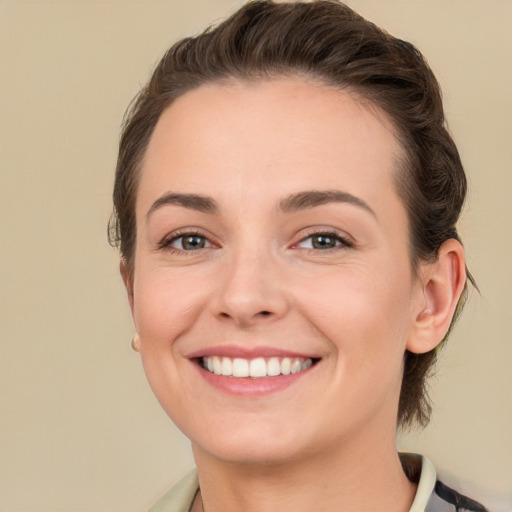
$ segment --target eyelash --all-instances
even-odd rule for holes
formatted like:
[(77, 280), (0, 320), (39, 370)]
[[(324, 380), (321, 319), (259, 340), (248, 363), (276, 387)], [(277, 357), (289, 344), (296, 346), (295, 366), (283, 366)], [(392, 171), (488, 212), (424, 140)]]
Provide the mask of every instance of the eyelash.
[[(186, 231), (182, 232), (175, 233), (169, 238), (163, 240), (159, 245), (159, 249), (163, 249), (172, 253), (180, 254), (184, 254), (196, 252), (202, 249), (213, 247), (214, 245), (203, 233), (196, 231)], [(181, 248), (172, 247), (172, 244), (181, 239), (196, 237), (203, 239), (210, 245), (207, 247), (202, 247), (198, 249), (194, 250), (180, 249)], [(183, 240), (182, 243), (183, 246)]]
[[(317, 253), (321, 252), (328, 253), (335, 251), (352, 248), (354, 247), (354, 242), (334, 231), (322, 230), (320, 231), (313, 231), (305, 236), (297, 243), (292, 247), (307, 251), (309, 253)], [(159, 244), (159, 248), (176, 254), (188, 254), (215, 247), (215, 244), (202, 233), (198, 231), (185, 231), (174, 233), (173, 236), (164, 240)], [(336, 246), (321, 249), (312, 247), (310, 248), (301, 248), (297, 246), (302, 243), (315, 237), (322, 237), (334, 239)], [(202, 239), (209, 245), (206, 247), (200, 247), (197, 249), (188, 249), (172, 247), (172, 244), (181, 239), (183, 244), (183, 239), (197, 237)]]
[(336, 251), (342, 249), (348, 249), (354, 247), (354, 243), (346, 237), (342, 236), (335, 231), (322, 230), (320, 231), (315, 231), (310, 233), (305, 236), (296, 244), (293, 246), (295, 247), (309, 239), (316, 237), (324, 237), (334, 239), (335, 243), (339, 245), (332, 247), (322, 249), (316, 248), (302, 248), (309, 252), (315, 252), (313, 253), (323, 252), (330, 253), (328, 252)]

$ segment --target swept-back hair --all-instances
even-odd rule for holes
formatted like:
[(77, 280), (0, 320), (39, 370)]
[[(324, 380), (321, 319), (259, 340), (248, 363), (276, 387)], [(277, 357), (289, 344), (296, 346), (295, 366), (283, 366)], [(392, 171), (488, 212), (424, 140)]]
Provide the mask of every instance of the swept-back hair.
[[(285, 76), (298, 76), (354, 93), (355, 97), (384, 111), (394, 127), (404, 154), (396, 174), (396, 188), (407, 210), (410, 233), (410, 260), (414, 272), (421, 261), (435, 261), (442, 243), (451, 238), (459, 239), (456, 226), (466, 195), (466, 178), (457, 149), (446, 125), (439, 85), (433, 73), (421, 54), (413, 45), (390, 35), (356, 13), (347, 6), (335, 0), (321, 0), (311, 2), (277, 3), (270, 1), (250, 1), (217, 27), (210, 27), (198, 36), (186, 38), (173, 45), (160, 61), (147, 85), (138, 94), (126, 115), (120, 143), (114, 190), (114, 211), (109, 227), (110, 242), (117, 246), (132, 272), (136, 239), (135, 204), (138, 181), (145, 152), (156, 124), (162, 113), (176, 98), (202, 85), (225, 80), (268, 80)], [(428, 424), (431, 411), (426, 385), (426, 380), (436, 360), (436, 350), (423, 354), (406, 353), (397, 424), (404, 427), (417, 422), (422, 425)], [(467, 298), (465, 286), (452, 325)]]

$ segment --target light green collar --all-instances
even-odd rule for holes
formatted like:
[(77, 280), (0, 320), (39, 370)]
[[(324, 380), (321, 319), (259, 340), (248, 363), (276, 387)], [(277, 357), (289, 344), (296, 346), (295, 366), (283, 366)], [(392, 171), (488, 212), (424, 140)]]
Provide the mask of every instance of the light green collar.
[[(195, 497), (199, 489), (199, 484), (196, 470), (194, 469), (185, 476), (153, 505), (148, 512), (189, 512)], [(430, 497), (434, 489), (436, 478), (436, 470), (430, 461), (425, 457), (418, 454), (408, 453), (400, 453), (400, 459), (413, 458), (419, 464), (421, 460), (421, 472), (417, 490), (410, 512), (429, 512), (427, 506)]]
[(435, 468), (429, 459), (418, 454), (406, 453), (401, 453), (399, 458), (407, 458), (412, 457), (418, 460), (418, 464), (421, 460), (421, 471), (415, 498), (410, 508), (410, 512), (429, 512), (427, 506), (429, 500), (435, 487), (437, 476)]
[(186, 475), (175, 485), (168, 491), (150, 508), (148, 512), (189, 512), (195, 497), (199, 489), (199, 484), (196, 470), (194, 469)]

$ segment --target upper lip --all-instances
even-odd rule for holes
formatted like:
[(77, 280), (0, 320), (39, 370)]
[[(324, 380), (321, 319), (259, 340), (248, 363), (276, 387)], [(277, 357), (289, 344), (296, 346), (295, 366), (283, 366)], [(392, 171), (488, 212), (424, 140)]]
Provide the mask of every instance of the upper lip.
[(276, 357), (285, 357), (306, 358), (318, 359), (319, 356), (306, 353), (302, 353), (285, 349), (267, 346), (251, 347), (232, 345), (220, 345), (216, 346), (211, 346), (200, 349), (189, 354), (186, 357), (191, 359), (195, 358), (215, 356), (234, 358), (253, 359), (263, 357), (263, 358)]

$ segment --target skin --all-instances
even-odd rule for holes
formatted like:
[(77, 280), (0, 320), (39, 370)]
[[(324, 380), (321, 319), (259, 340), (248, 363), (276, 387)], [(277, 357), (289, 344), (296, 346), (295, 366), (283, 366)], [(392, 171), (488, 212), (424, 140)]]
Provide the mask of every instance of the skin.
[[(143, 164), (136, 205), (137, 235), (133, 276), (124, 261), (120, 267), (128, 291), (141, 357), (150, 385), (165, 411), (191, 440), (206, 511), (409, 510), (415, 490), (402, 471), (395, 447), (396, 420), (405, 349), (420, 353), (434, 348), (446, 332), (464, 281), (464, 257), (461, 245), (451, 239), (442, 247), (437, 263), (423, 264), (416, 275), (411, 269), (408, 248), (408, 222), (405, 208), (396, 191), (394, 178), (401, 150), (388, 119), (377, 108), (363, 105), (355, 96), (296, 78), (283, 78), (250, 84), (233, 82), (203, 86), (178, 98), (162, 115), (151, 139)], [(258, 397), (237, 396), (219, 391), (202, 378), (196, 362), (189, 357), (209, 347), (227, 345), (291, 350), (319, 358), (319, 362), (289, 388)], [(284, 211), (279, 206), (291, 195), (307, 191), (334, 191), (350, 194), (361, 202), (336, 201)], [(215, 213), (174, 202), (157, 202), (168, 193), (205, 195), (216, 203)], [(315, 248), (313, 234), (331, 232), (332, 249)], [(190, 249), (179, 236), (198, 232), (203, 248)], [(203, 508), (199, 496), (193, 510)]]

